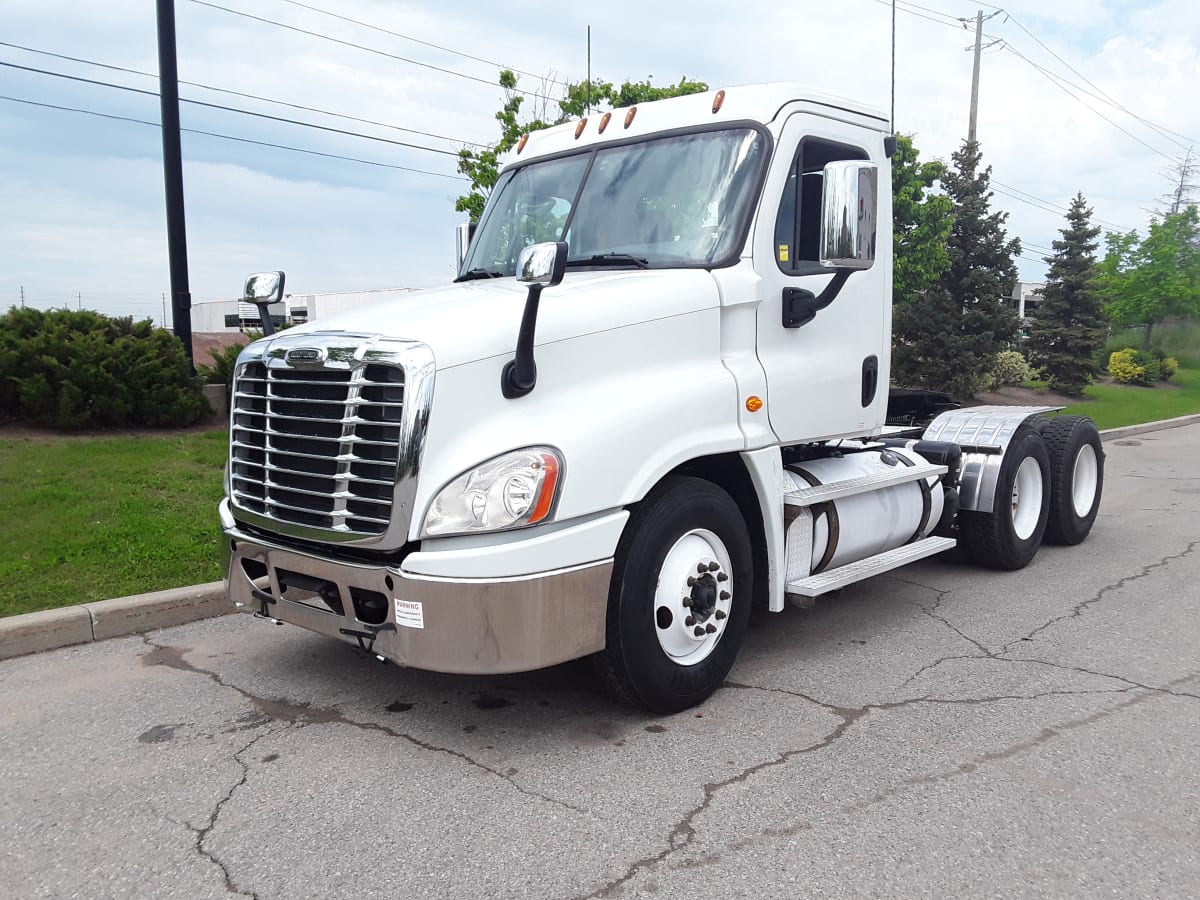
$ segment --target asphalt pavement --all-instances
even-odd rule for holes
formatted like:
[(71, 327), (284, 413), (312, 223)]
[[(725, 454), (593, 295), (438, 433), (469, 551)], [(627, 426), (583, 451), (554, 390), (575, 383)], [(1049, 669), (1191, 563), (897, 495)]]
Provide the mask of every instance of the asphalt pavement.
[(0, 897), (793, 897), (1194, 896), (1200, 893), (1200, 551), (1200, 424), (1107, 442), (1108, 474), (1100, 520), (1079, 548), (1045, 548), (1023, 572), (996, 574), (941, 558), (870, 580), (816, 604), (757, 619), (726, 687), (698, 710), (660, 719), (618, 707), (594, 689), (584, 663), (502, 679), (445, 676), (387, 667), (336, 641), (239, 615), (0, 661)]

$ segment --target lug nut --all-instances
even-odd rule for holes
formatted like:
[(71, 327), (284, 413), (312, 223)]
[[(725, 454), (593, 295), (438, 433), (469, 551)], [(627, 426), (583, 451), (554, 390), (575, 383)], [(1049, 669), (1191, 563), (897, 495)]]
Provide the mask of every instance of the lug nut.
[(709, 634), (714, 634), (717, 630), (716, 625), (710, 623), (706, 626), (705, 631)]
[(693, 616), (688, 616), (685, 620), (685, 624), (688, 628), (695, 624), (695, 620)]
[(696, 582), (695, 576), (690, 576), (687, 578), (686, 585), (689, 587), (693, 587)]
[(694, 636), (699, 637), (703, 636), (705, 633), (705, 627), (697, 625), (694, 630)]
[(728, 574), (723, 572), (719, 572), (716, 577), (718, 582), (726, 582), (729, 578)]
[(726, 613), (721, 610), (715, 610), (714, 617), (718, 620), (722, 620), (726, 618)]
[(698, 574), (703, 574), (708, 571), (708, 567), (704, 563), (700, 563), (697, 567)]
[(722, 601), (730, 599), (731, 595), (728, 591), (721, 591), (719, 597)]
[(715, 572), (720, 568), (720, 564), (716, 561), (709, 563), (708, 568), (709, 572)]
[(692, 608), (694, 604), (694, 599), (690, 596), (684, 596), (681, 602), (683, 607), (688, 608)]

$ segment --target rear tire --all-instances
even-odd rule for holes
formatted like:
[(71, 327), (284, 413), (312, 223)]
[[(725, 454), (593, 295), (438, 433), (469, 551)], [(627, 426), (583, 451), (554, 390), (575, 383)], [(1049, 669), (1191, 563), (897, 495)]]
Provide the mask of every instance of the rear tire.
[(1104, 465), (1104, 454), (1099, 432), (1091, 418), (1080, 416), (1060, 416), (1050, 420), (1043, 434), (1050, 460), (1051, 490), (1050, 516), (1045, 535), (1046, 543), (1065, 545), (1077, 545), (1087, 537), (1095, 521), (1102, 496)]
[(753, 593), (752, 553), (747, 527), (735, 502), (726, 492), (709, 482), (693, 477), (671, 477), (654, 489), (632, 516), (618, 547), (609, 597), (606, 648), (592, 659), (601, 681), (618, 700), (659, 713), (676, 713), (704, 701), (721, 685), (735, 660), (748, 623)]
[(1031, 425), (1023, 424), (1015, 432), (1003, 457), (991, 513), (965, 511), (960, 514), (959, 542), (969, 559), (977, 564), (992, 568), (1012, 570), (1023, 568), (1033, 559), (1039, 548), (1049, 520), (1051, 484), (1049, 457), (1043, 439)]

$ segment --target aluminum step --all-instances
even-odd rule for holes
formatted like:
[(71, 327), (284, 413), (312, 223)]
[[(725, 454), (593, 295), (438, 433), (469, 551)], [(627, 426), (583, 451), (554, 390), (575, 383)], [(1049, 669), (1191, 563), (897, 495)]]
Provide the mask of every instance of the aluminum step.
[(922, 540), (852, 563), (787, 584), (786, 593), (807, 597), (815, 597), (879, 574), (887, 572), (954, 547), (956, 543), (955, 539), (944, 537), (929, 537)]
[(949, 470), (943, 465), (926, 463), (913, 466), (898, 465), (888, 471), (802, 488), (784, 495), (785, 506), (809, 506), (850, 496), (865, 493), (930, 477), (944, 474)]

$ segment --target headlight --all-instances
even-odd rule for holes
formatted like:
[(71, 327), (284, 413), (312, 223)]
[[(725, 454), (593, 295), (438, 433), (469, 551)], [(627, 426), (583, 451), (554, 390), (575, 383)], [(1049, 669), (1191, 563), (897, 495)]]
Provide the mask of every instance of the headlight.
[(435, 497), (426, 516), (422, 532), (424, 536), (431, 536), (512, 528), (536, 523), (546, 519), (552, 509), (560, 480), (562, 462), (558, 453), (549, 447), (535, 447), (504, 454), (465, 473), (447, 484)]

